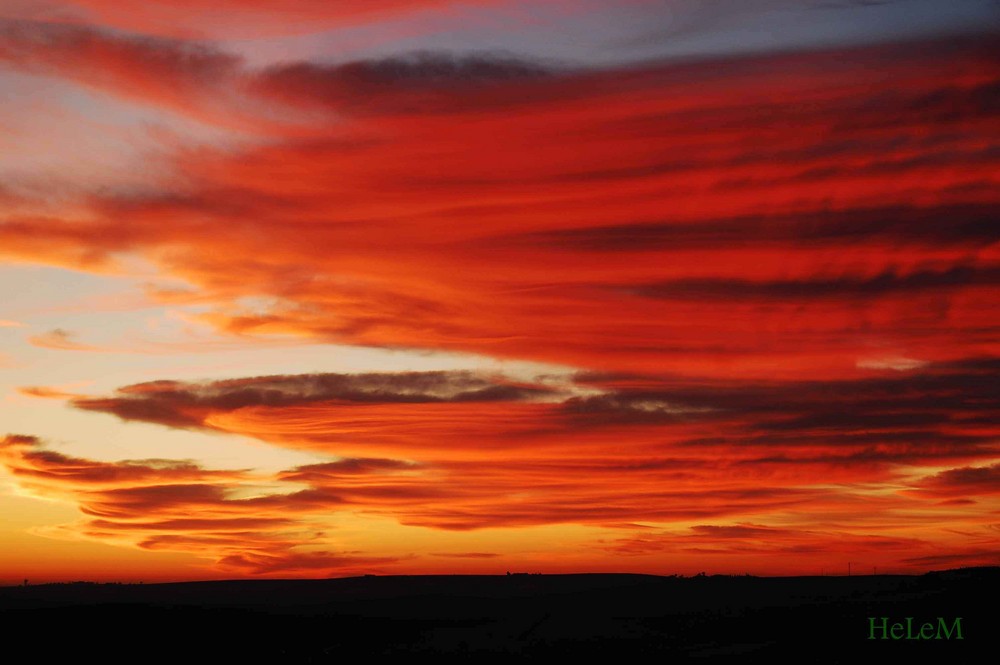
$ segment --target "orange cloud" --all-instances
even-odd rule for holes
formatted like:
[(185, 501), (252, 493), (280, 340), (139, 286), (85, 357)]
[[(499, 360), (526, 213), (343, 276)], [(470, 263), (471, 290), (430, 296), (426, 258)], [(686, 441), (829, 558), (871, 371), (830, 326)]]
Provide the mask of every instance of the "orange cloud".
[[(960, 523), (975, 532), (978, 544), (996, 542), (980, 523), (984, 506), (994, 503), (989, 466), (966, 467), (997, 458), (995, 362), (984, 360), (848, 380), (776, 382), (715, 381), (581, 374), (572, 382), (535, 384), (466, 372), (275, 376), (202, 383), (159, 381), (124, 387), (113, 397), (72, 399), (76, 407), (169, 426), (249, 435), (274, 444), (318, 452), (339, 458), (259, 477), (243, 472), (207, 472), (186, 463), (148, 462), (98, 464), (44, 452), (31, 437), (10, 438), (7, 465), (25, 488), (74, 500), (91, 520), (71, 528), (90, 537), (195, 553), (229, 562), (254, 560), (243, 552), (280, 556), (257, 570), (277, 572), (300, 532), (324, 517), (345, 513), (392, 519), (401, 524), (444, 532), (570, 524), (621, 530), (632, 536), (594, 542), (595, 556), (671, 554), (684, 562), (703, 553), (730, 570), (746, 554), (758, 569), (789, 570), (804, 556), (811, 562), (834, 562), (850, 552), (887, 567), (914, 568), (914, 551), (962, 550), (970, 539), (951, 532)], [(288, 486), (290, 490), (243, 500), (226, 499), (228, 490), (253, 481)], [(662, 525), (702, 522), (691, 535)], [(230, 535), (250, 529), (260, 534), (240, 544)]]
[(18, 392), (27, 396), (49, 399), (68, 399), (82, 397), (81, 394), (68, 392), (56, 388), (44, 386), (28, 386), (18, 388)]
[(46, 333), (30, 336), (28, 339), (29, 343), (37, 347), (55, 350), (86, 351), (102, 351), (101, 347), (85, 344), (75, 341), (75, 333), (67, 330), (56, 328)]
[[(982, 504), (941, 505), (939, 497), (958, 496), (963, 487), (988, 502), (989, 469), (958, 468), (926, 479), (909, 481), (898, 468), (996, 456), (994, 448), (973, 442), (896, 445), (890, 432), (882, 444), (854, 442), (853, 432), (813, 431), (821, 422), (813, 417), (794, 440), (767, 442), (755, 438), (754, 427), (743, 427), (745, 439), (728, 442), (678, 439), (677, 414), (623, 414), (618, 404), (604, 424), (536, 412), (536, 426), (525, 429), (528, 441), (480, 431), (471, 436), (457, 416), (475, 424), (482, 409), (494, 420), (503, 419), (497, 406), (517, 407), (517, 400), (476, 400), (422, 403), (421, 407), (450, 406), (452, 417), (435, 433), (419, 425), (411, 441), (389, 420), (364, 416), (343, 427), (350, 410), (366, 411), (379, 404), (372, 393), (359, 400), (343, 400), (337, 408), (345, 414), (332, 420), (328, 402), (305, 401), (301, 409), (316, 408), (311, 445), (331, 453), (365, 447), (381, 455), (394, 450), (399, 456), (350, 457), (292, 468), (273, 475), (231, 470), (209, 471), (189, 462), (164, 460), (96, 462), (49, 451), (34, 437), (8, 436), (0, 449), (3, 464), (26, 492), (76, 502), (85, 519), (59, 529), (89, 538), (150, 549), (186, 552), (214, 559), (219, 566), (247, 574), (348, 571), (395, 565), (391, 557), (343, 552), (326, 522), (342, 514), (383, 518), (441, 533), (493, 528), (515, 529), (507, 542), (517, 543), (516, 528), (541, 525), (581, 524), (623, 531), (622, 538), (594, 540), (593, 557), (628, 555), (644, 559), (639, 568), (662, 571), (663, 555), (682, 568), (705, 556), (717, 568), (781, 571), (835, 564), (848, 554), (884, 567), (922, 569), (917, 556), (969, 548), (970, 535), (954, 536), (959, 524), (976, 533), (971, 543), (996, 545), (996, 538), (978, 524)], [(186, 387), (205, 394), (210, 410), (234, 409), (268, 394), (279, 401), (296, 398), (275, 393), (276, 378), (227, 382), (229, 393), (214, 386)], [(272, 488), (252, 498), (235, 498), (234, 491), (257, 485)], [(382, 413), (410, 406), (388, 395)], [(405, 412), (395, 414), (401, 431), (415, 418)], [(158, 391), (144, 388), (130, 393), (155, 401)], [(663, 529), (663, 525), (702, 522), (691, 529)], [(278, 429), (285, 404), (273, 406)], [(494, 558), (462, 552), (447, 554), (461, 558)], [(186, 386), (172, 383), (173, 402)], [(405, 564), (412, 570), (428, 564), (418, 559)], [(742, 408), (742, 420), (761, 407)], [(432, 385), (441, 385), (440, 377), (426, 377)], [(730, 409), (741, 400), (729, 394)], [(149, 409), (161, 422), (163, 410)], [(767, 409), (757, 415), (767, 424)], [(885, 387), (874, 386), (871, 399)], [(587, 417), (600, 410), (591, 404)]]
[(187, 552), (216, 559), (220, 567), (245, 574), (304, 571), (344, 573), (390, 562), (389, 557), (369, 557), (319, 550), (302, 550), (303, 546), (316, 545), (303, 538), (300, 530), (310, 528), (298, 518), (294, 500), (283, 506), (281, 500), (227, 499), (227, 492), (259, 479), (245, 471), (210, 471), (189, 462), (166, 460), (143, 460), (106, 463), (74, 458), (44, 448), (42, 442), (31, 436), (9, 435), (0, 441), (0, 460), (22, 488), (40, 496), (75, 501), (85, 517), (81, 522), (61, 527), (76, 535), (154, 550), (160, 549)]

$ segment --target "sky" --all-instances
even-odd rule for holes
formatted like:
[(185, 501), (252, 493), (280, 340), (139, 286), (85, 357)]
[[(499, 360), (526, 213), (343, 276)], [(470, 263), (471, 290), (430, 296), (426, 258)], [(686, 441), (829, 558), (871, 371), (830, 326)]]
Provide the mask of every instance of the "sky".
[(1000, 4), (992, 0), (464, 0), (147, 0), (9, 0), (0, 7), (0, 583), (344, 576), (366, 574), (634, 572), (780, 575), (923, 571), (1000, 563), (1000, 227), (996, 224), (1000, 186)]

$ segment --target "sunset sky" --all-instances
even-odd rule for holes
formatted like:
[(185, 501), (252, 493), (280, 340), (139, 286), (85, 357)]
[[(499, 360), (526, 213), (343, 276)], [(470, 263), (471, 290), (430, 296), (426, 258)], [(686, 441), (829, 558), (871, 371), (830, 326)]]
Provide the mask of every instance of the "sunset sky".
[(0, 5), (0, 582), (87, 580), (135, 581), (417, 573), (592, 572), (814, 574), (909, 572), (1000, 562), (1000, 6), (995, 0), (5, 0)]

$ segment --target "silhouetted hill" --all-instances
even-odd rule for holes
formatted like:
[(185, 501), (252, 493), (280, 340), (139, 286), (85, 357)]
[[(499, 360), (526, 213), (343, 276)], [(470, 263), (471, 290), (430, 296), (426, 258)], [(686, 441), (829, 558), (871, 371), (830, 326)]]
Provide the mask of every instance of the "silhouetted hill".
[[(969, 568), (915, 576), (796, 577), (776, 578), (710, 576), (686, 578), (617, 574), (474, 576), (374, 576), (319, 580), (252, 580), (132, 585), (75, 583), (0, 588), (0, 620), (9, 639), (38, 645), (49, 656), (156, 654), (166, 656), (275, 659), (279, 662), (329, 662), (340, 657), (427, 653), (461, 659), (536, 659), (582, 655), (601, 657), (681, 656), (713, 659), (736, 657), (753, 662), (793, 656), (811, 662), (845, 662), (859, 657), (892, 659), (926, 654), (964, 660), (977, 648), (988, 648), (995, 614), (985, 615), (973, 609), (999, 589), (1000, 568)], [(871, 639), (870, 618), (888, 617), (888, 626), (912, 616), (918, 634), (923, 624), (945, 618), (951, 639)], [(962, 640), (953, 631), (955, 617), (961, 617)]]

